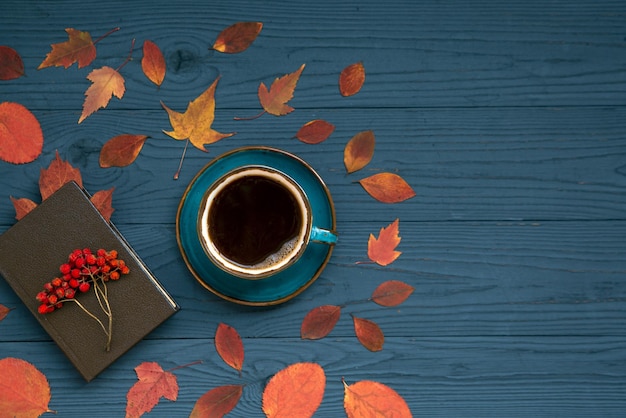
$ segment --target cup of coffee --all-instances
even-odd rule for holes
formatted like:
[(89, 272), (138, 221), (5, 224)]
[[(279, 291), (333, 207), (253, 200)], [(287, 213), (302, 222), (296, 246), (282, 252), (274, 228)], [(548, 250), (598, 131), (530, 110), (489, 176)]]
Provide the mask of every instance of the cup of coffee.
[(262, 279), (284, 270), (295, 263), (302, 255), (311, 242), (333, 245), (338, 241), (335, 232), (316, 227), (312, 214), (311, 205), (304, 190), (288, 175), (274, 168), (260, 165), (247, 165), (227, 172), (211, 185), (202, 199), (198, 219), (198, 229), (199, 239), (207, 256), (216, 266), (230, 274), (244, 279)]

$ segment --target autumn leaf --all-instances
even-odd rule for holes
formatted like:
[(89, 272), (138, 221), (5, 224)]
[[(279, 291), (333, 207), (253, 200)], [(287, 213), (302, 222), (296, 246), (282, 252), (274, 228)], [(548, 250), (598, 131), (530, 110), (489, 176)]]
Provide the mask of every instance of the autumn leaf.
[(112, 195), (115, 188), (112, 188), (108, 190), (101, 190), (92, 195), (90, 200), (106, 221), (109, 222), (113, 212), (114, 212), (114, 208), (112, 206)]
[(373, 131), (369, 130), (367, 131), (359, 132), (348, 142), (344, 150), (344, 164), (348, 173), (349, 174), (364, 168), (371, 160), (373, 156), (375, 147), (375, 137)]
[(78, 62), (78, 69), (87, 66), (96, 58), (96, 49), (89, 32), (77, 30), (72, 28), (65, 28), (69, 38), (68, 41), (51, 45), (52, 49), (47, 55), (43, 62), (39, 65), (38, 70), (52, 66), (62, 66), (67, 69), (76, 62)]
[(0, 305), (0, 321), (2, 321), (7, 315), (10, 311), (10, 309), (5, 306), (1, 304)]
[(7, 46), (0, 46), (0, 80), (10, 80), (18, 78), (24, 75), (24, 64), (22, 58), (16, 50)]
[(22, 359), (7, 357), (0, 360), (0, 409), (3, 417), (38, 417), (42, 414), (48, 412), (55, 412), (48, 409), (51, 396), (49, 384), (46, 376), (30, 363)]
[(380, 351), (383, 349), (384, 339), (384, 335), (379, 326), (375, 322), (362, 318), (357, 317), (353, 315), (354, 330), (358, 340), (367, 349), (374, 352)]
[(399, 235), (399, 219), (397, 219), (387, 226), (380, 229), (379, 235), (377, 239), (373, 234), (370, 234), (368, 242), (368, 256), (371, 261), (383, 266), (389, 265), (401, 255), (401, 252), (395, 250), (402, 238)]
[(149, 40), (145, 40), (143, 46), (143, 56), (141, 62), (142, 69), (147, 78), (152, 82), (158, 86), (160, 86), (164, 79), (166, 71), (166, 64), (165, 59), (159, 47), (153, 42)]
[(101, 68), (92, 70), (87, 77), (93, 84), (89, 87), (85, 93), (85, 100), (83, 104), (83, 111), (78, 122), (79, 124), (90, 115), (99, 109), (107, 106), (112, 96), (121, 99), (125, 92), (125, 80), (118, 71), (107, 66)]
[(189, 418), (203, 418), (207, 417), (216, 418), (221, 418), (230, 412), (238, 403), (243, 391), (243, 386), (239, 385), (228, 385), (226, 386), (221, 386), (208, 391), (197, 400), (191, 413)]
[(197, 148), (207, 153), (205, 145), (214, 143), (224, 138), (234, 135), (234, 133), (223, 134), (212, 129), (211, 126), (214, 120), (215, 105), (216, 105), (214, 96), (219, 79), (219, 76), (203, 93), (194, 100), (189, 103), (185, 113), (180, 113), (168, 108), (162, 101), (161, 104), (168, 114), (173, 131), (162, 131), (166, 134), (177, 140), (181, 140), (188, 139)]
[(123, 134), (114, 137), (107, 141), (103, 146), (100, 153), (99, 161), (100, 167), (104, 168), (113, 167), (124, 167), (129, 165), (134, 162), (141, 150), (148, 136), (144, 135)]
[(135, 368), (138, 380), (129, 390), (127, 395), (126, 418), (140, 417), (143, 414), (151, 411), (153, 407), (157, 405), (162, 396), (171, 401), (176, 401), (179, 389), (176, 376), (170, 372), (164, 371), (158, 363), (154, 362), (143, 362)]
[(366, 191), (370, 195), (377, 200), (384, 203), (398, 203), (413, 197), (415, 196), (415, 192), (402, 177), (396, 174), (384, 172), (370, 176), (359, 181), (361, 185)]
[(331, 135), (335, 128), (334, 125), (324, 120), (317, 119), (306, 123), (298, 130), (296, 137), (302, 142), (309, 144), (317, 144), (323, 142)]
[(413, 287), (401, 281), (394, 280), (390, 280), (382, 283), (375, 289), (371, 297), (372, 301), (382, 306), (389, 307), (396, 306), (404, 302), (411, 294), (414, 290)]
[(395, 418), (411, 418), (412, 414), (405, 400), (395, 391), (389, 387), (379, 382), (363, 380), (348, 386), (342, 378), (344, 386), (344, 408), (348, 418), (372, 418), (376, 417)]
[(301, 338), (314, 340), (323, 338), (330, 333), (340, 318), (341, 310), (341, 306), (329, 305), (323, 305), (313, 309), (307, 313), (301, 325)]
[(45, 200), (65, 184), (71, 181), (75, 181), (78, 185), (82, 187), (82, 177), (79, 169), (75, 168), (68, 162), (61, 159), (57, 150), (56, 152), (56, 157), (50, 164), (47, 169), (41, 169), (39, 180), (39, 187), (42, 199)]
[(352, 96), (359, 92), (365, 81), (365, 71), (362, 62), (357, 62), (344, 68), (340, 74), (339, 81), (339, 89), (342, 96)]
[(325, 389), (326, 379), (324, 371), (321, 366), (315, 363), (295, 363), (276, 373), (270, 380), (264, 390), (262, 400), (262, 408), (267, 418), (290, 418), (294, 417), (303, 418), (311, 417), (319, 407), (322, 401)]
[(35, 116), (24, 106), (18, 103), (8, 102), (4, 102), (0, 104), (0, 159), (6, 162), (14, 164), (22, 164), (34, 161), (42, 152), (44, 139), (40, 124)]
[(243, 51), (249, 47), (259, 34), (263, 26), (262, 22), (238, 22), (223, 30), (218, 36), (213, 46), (213, 49), (225, 53), (238, 53)]
[(224, 361), (227, 364), (241, 373), (244, 359), (244, 349), (241, 337), (233, 327), (220, 322), (216, 331), (215, 338), (215, 344), (217, 352)]
[(29, 199), (25, 198), (14, 198), (11, 196), (10, 198), (13, 204), (16, 214), (15, 219), (18, 220), (22, 219), (23, 217), (36, 207), (39, 206), (35, 202)]

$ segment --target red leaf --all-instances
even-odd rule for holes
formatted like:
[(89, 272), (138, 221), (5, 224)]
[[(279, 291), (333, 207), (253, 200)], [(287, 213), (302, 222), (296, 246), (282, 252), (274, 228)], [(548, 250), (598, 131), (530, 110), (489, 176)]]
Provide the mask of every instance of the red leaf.
[(341, 311), (341, 307), (333, 305), (324, 305), (315, 308), (308, 312), (301, 325), (301, 338), (314, 340), (323, 338), (330, 333), (340, 318)]
[(125, 92), (125, 81), (122, 75), (116, 70), (105, 65), (104, 67), (92, 70), (87, 77), (93, 84), (86, 90), (82, 113), (78, 121), (79, 125), (85, 119), (99, 109), (107, 106), (113, 95), (121, 100)]
[(394, 249), (399, 245), (401, 238), (399, 235), (399, 219), (396, 219), (394, 222), (380, 230), (378, 239), (371, 233), (368, 241), (368, 256), (370, 260), (382, 266), (390, 264), (398, 258), (402, 253)]
[(48, 409), (49, 402), (51, 397), (49, 384), (45, 375), (30, 363), (21, 359), (8, 357), (0, 360), (0, 409), (3, 417), (37, 417), (46, 412), (53, 412)]
[(358, 133), (348, 142), (344, 150), (344, 163), (348, 173), (352, 173), (365, 167), (371, 160), (374, 154), (375, 142), (375, 137), (373, 131), (369, 130)]
[(99, 163), (102, 168), (115, 167), (124, 167), (130, 165), (136, 158), (140, 152), (148, 136), (142, 135), (122, 134), (109, 139), (103, 146), (100, 153)]
[(216, 418), (220, 418), (229, 413), (238, 403), (243, 391), (243, 386), (239, 385), (229, 385), (227, 386), (221, 386), (208, 391), (198, 399), (189, 417), (190, 418), (203, 418), (207, 417)]
[(268, 418), (289, 418), (293, 417), (304, 418), (311, 417), (319, 407), (323, 398), (326, 381), (324, 370), (317, 363), (295, 363), (280, 371), (271, 378), (263, 392), (262, 409)]
[(57, 150), (55, 160), (53, 160), (47, 169), (41, 169), (39, 184), (40, 191), (43, 201), (55, 192), (65, 184), (73, 180), (80, 186), (82, 187), (82, 177), (79, 169), (73, 167), (66, 161), (62, 161)]
[(163, 54), (157, 45), (153, 42), (149, 40), (145, 40), (143, 46), (143, 57), (141, 62), (142, 70), (148, 79), (158, 86), (160, 86), (164, 79), (166, 71), (166, 63)]
[(345, 67), (342, 71), (339, 78), (339, 85), (340, 93), (344, 96), (351, 96), (359, 92), (365, 80), (365, 71), (362, 63), (358, 62)]
[(371, 298), (377, 304), (388, 307), (396, 306), (404, 302), (411, 294), (414, 290), (413, 287), (401, 281), (389, 280), (379, 285), (374, 291)]
[(51, 66), (62, 66), (67, 69), (74, 63), (78, 61), (78, 67), (81, 68), (90, 64), (96, 58), (96, 49), (89, 32), (81, 31), (71, 28), (64, 29), (68, 35), (68, 41), (51, 45), (53, 49), (47, 55), (43, 62), (39, 65), (38, 70)]
[(1, 321), (6, 317), (10, 310), (10, 309), (5, 306), (1, 304), (0, 305), (0, 321)]
[(24, 75), (24, 66), (22, 58), (16, 50), (7, 46), (0, 46), (0, 80), (10, 80), (18, 78)]
[(20, 104), (11, 102), (4, 102), (0, 104), (0, 159), (9, 163), (16, 164), (28, 163), (34, 161), (42, 152), (44, 139), (40, 124), (36, 118), (27, 108)]
[(324, 141), (331, 135), (335, 128), (333, 124), (323, 120), (317, 119), (318, 120), (313, 120), (303, 125), (299, 130), (295, 136), (301, 141), (308, 144), (316, 144), (320, 143)]
[(294, 92), (300, 76), (306, 64), (302, 64), (300, 68), (294, 72), (283, 76), (274, 80), (269, 90), (267, 88), (264, 83), (261, 83), (258, 90), (258, 96), (262, 106), (266, 112), (276, 116), (282, 116), (293, 111), (295, 109), (286, 103), (293, 98)]
[(259, 34), (263, 26), (262, 22), (238, 22), (223, 30), (218, 36), (213, 46), (213, 49), (225, 53), (238, 53), (243, 51), (249, 47)]
[(384, 335), (379, 327), (375, 322), (354, 316), (353, 318), (355, 333), (359, 341), (364, 347), (373, 352), (380, 351), (383, 349), (384, 339)]
[(169, 372), (163, 370), (159, 364), (154, 362), (143, 362), (135, 368), (138, 380), (129, 390), (127, 395), (126, 418), (140, 417), (143, 414), (151, 411), (153, 407), (157, 405), (162, 396), (169, 400), (176, 401), (179, 390), (177, 380), (175, 375)]
[(111, 220), (110, 219), (114, 210), (112, 206), (112, 195), (115, 188), (114, 187), (108, 190), (102, 190), (95, 193), (90, 199), (92, 203), (100, 213), (107, 222)]
[(221, 322), (216, 330), (215, 341), (216, 350), (225, 363), (237, 370), (241, 373), (244, 359), (244, 349), (241, 337), (236, 330), (232, 327)]
[(15, 209), (16, 213), (15, 219), (20, 220), (33, 209), (37, 207), (37, 203), (36, 203), (29, 199), (25, 198), (21, 198), (17, 199), (12, 197), (10, 197)]
[(347, 385), (344, 380), (344, 407), (348, 418), (372, 418), (376, 417), (397, 418), (411, 418), (412, 414), (405, 400), (395, 391), (386, 385), (372, 381), (361, 381), (351, 385)]
[(359, 181), (363, 188), (375, 199), (384, 203), (397, 203), (406, 200), (415, 196), (415, 192), (405, 180), (397, 174), (389, 173), (381, 173), (365, 178)]

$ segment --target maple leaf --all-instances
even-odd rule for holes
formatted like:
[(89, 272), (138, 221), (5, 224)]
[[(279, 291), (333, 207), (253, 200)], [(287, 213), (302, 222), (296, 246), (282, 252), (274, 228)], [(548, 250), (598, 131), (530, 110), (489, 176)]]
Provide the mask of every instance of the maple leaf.
[(100, 152), (99, 163), (101, 168), (116, 167), (124, 167), (130, 165), (136, 159), (148, 137), (145, 135), (122, 134), (114, 137), (107, 141), (103, 146)]
[(208, 391), (197, 400), (191, 413), (189, 418), (202, 418), (207, 417), (216, 418), (220, 418), (229, 413), (238, 403), (243, 391), (243, 386), (239, 385), (227, 385), (225, 386), (221, 386)]
[(51, 45), (52, 49), (47, 55), (43, 62), (39, 65), (38, 70), (52, 66), (62, 66), (67, 69), (76, 62), (78, 62), (78, 68), (84, 67), (90, 64), (96, 57), (96, 49), (89, 32), (77, 30), (72, 28), (65, 28), (68, 35), (68, 41)]
[(0, 46), (0, 80), (10, 80), (18, 78), (24, 75), (24, 64), (22, 58), (16, 50), (7, 46)]
[(397, 219), (387, 226), (380, 229), (379, 236), (377, 239), (373, 234), (370, 234), (368, 242), (368, 256), (370, 260), (382, 266), (389, 265), (401, 255), (401, 252), (395, 250), (401, 240), (399, 233), (399, 219)]
[(224, 29), (218, 36), (212, 47), (215, 50), (220, 52), (233, 54), (241, 52), (248, 48), (256, 38), (264, 25), (260, 22), (238, 22)]
[(168, 114), (173, 131), (162, 131), (167, 135), (175, 139), (180, 140), (188, 139), (197, 148), (207, 153), (205, 145), (214, 143), (224, 138), (232, 136), (236, 133), (223, 134), (212, 129), (211, 126), (214, 120), (215, 106), (215, 91), (219, 80), (219, 76), (201, 95), (189, 103), (185, 113), (180, 113), (168, 108), (162, 101), (161, 104)]
[(13, 164), (22, 164), (34, 161), (42, 152), (44, 139), (40, 124), (35, 116), (24, 106), (18, 103), (8, 102), (0, 103), (0, 159)]
[(264, 390), (262, 401), (262, 409), (268, 418), (289, 418), (293, 417), (304, 418), (311, 417), (319, 407), (323, 398), (326, 381), (325, 373), (321, 366), (315, 363), (295, 363), (276, 373), (270, 380)]
[(323, 142), (331, 135), (335, 128), (334, 125), (326, 121), (320, 119), (316, 119), (305, 124), (297, 131), (296, 137), (302, 142), (309, 144), (317, 144)]
[(365, 71), (362, 62), (358, 62), (345, 67), (342, 71), (339, 78), (339, 88), (342, 96), (351, 96), (359, 92), (365, 81)]
[(301, 338), (314, 340), (323, 338), (330, 333), (340, 318), (341, 310), (341, 306), (329, 305), (323, 305), (313, 309), (307, 313), (301, 325)]
[(371, 160), (374, 154), (375, 142), (375, 137), (373, 131), (369, 130), (358, 133), (348, 142), (344, 150), (344, 164), (348, 173), (349, 174), (364, 168)]
[(372, 301), (382, 306), (389, 307), (396, 306), (402, 303), (411, 295), (414, 290), (413, 287), (401, 281), (394, 280), (390, 280), (382, 283), (375, 289), (371, 297)]
[(353, 315), (353, 323), (356, 336), (359, 341), (364, 347), (373, 352), (380, 351), (383, 349), (384, 341), (384, 335), (378, 325), (373, 321), (357, 317)]
[(305, 64), (302, 64), (300, 68), (294, 72), (283, 76), (274, 80), (269, 90), (264, 83), (261, 83), (258, 90), (258, 95), (262, 106), (266, 112), (276, 116), (282, 116), (293, 111), (295, 109), (286, 103), (293, 98), (294, 92)]
[(218, 353), (225, 363), (241, 373), (244, 359), (244, 349), (241, 337), (233, 327), (220, 322), (216, 331), (215, 338), (215, 345)]
[(162, 396), (171, 401), (176, 401), (179, 389), (176, 376), (170, 372), (164, 371), (158, 363), (154, 362), (143, 362), (135, 368), (138, 380), (129, 390), (127, 395), (126, 418), (132, 418), (139, 417), (143, 414), (152, 410), (153, 407), (157, 405)]
[(89, 87), (85, 93), (85, 100), (83, 104), (83, 110), (78, 122), (79, 124), (90, 115), (99, 109), (107, 106), (112, 96), (121, 99), (125, 92), (125, 80), (118, 71), (107, 66), (101, 68), (92, 70), (87, 77), (93, 84)]
[(342, 378), (344, 386), (344, 408), (348, 418), (378, 417), (397, 418), (411, 418), (412, 414), (405, 400), (395, 391), (389, 387), (379, 382), (363, 380), (348, 386)]
[(49, 384), (46, 376), (30, 363), (22, 359), (7, 357), (0, 360), (0, 409), (3, 417), (37, 417), (46, 412), (55, 412), (48, 409), (51, 396)]
[(370, 195), (377, 200), (384, 203), (398, 203), (413, 197), (416, 195), (414, 191), (408, 183), (399, 175), (392, 173), (380, 173), (360, 180), (359, 182), (366, 191)]
[(166, 63), (163, 54), (157, 45), (153, 42), (149, 40), (145, 40), (143, 46), (143, 57), (141, 61), (142, 70), (148, 79), (158, 86), (160, 86), (164, 79), (166, 71)]
[(11, 196), (10, 198), (13, 204), (16, 214), (15, 219), (18, 220), (22, 219), (23, 217), (36, 207), (39, 206), (35, 202), (31, 200), (26, 198), (22, 198), (16, 199)]
[(112, 206), (112, 195), (115, 188), (112, 188), (108, 190), (101, 190), (97, 192), (91, 196), (90, 200), (106, 221), (109, 222), (113, 212), (114, 212), (114, 208)]
[(7, 307), (1, 304), (0, 305), (0, 321), (2, 321), (7, 315), (10, 311), (11, 310)]
[(39, 180), (39, 187), (42, 199), (45, 200), (65, 184), (71, 181), (75, 181), (78, 185), (82, 187), (82, 177), (79, 169), (75, 168), (68, 162), (61, 159), (58, 150), (55, 152), (55, 159), (52, 161), (47, 169), (41, 169)]

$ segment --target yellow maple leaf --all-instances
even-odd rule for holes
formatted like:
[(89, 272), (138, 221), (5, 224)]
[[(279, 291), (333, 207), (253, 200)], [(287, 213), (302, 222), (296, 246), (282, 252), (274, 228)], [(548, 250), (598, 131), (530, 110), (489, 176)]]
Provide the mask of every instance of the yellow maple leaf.
[(125, 81), (118, 71), (108, 66), (105, 66), (99, 69), (94, 69), (87, 77), (93, 84), (89, 87), (85, 93), (85, 100), (83, 104), (83, 111), (78, 122), (79, 124), (90, 115), (99, 109), (107, 106), (110, 100), (113, 95), (120, 99), (123, 97), (125, 90)]

